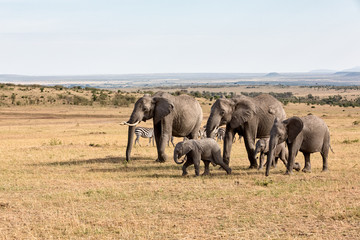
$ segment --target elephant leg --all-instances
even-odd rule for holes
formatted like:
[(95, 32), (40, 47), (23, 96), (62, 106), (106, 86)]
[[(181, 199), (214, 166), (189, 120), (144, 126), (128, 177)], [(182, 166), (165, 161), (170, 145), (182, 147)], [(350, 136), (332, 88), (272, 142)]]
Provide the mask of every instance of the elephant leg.
[(212, 158), (214, 163), (221, 166), (227, 173), (227, 174), (231, 174), (231, 169), (228, 165), (224, 163), (223, 159), (221, 157), (221, 152), (220, 150), (216, 152), (213, 152), (212, 154)]
[(275, 157), (274, 162), (273, 161), (272, 165), (275, 169), (277, 166), (278, 161), (279, 157)]
[(323, 161), (323, 167), (322, 171), (328, 171), (328, 159), (329, 147), (328, 147), (324, 149), (323, 150), (321, 153), (321, 154)]
[(186, 176), (188, 174), (187, 169), (187, 167), (193, 164), (193, 161), (191, 157), (187, 157), (187, 159), (182, 168), (183, 171), (182, 176)]
[(159, 124), (156, 124), (156, 126), (154, 122), (154, 133), (156, 145), (158, 154), (158, 159), (157, 157), (156, 162), (163, 162), (161, 157), (160, 157), (162, 152), (160, 151), (161, 143), (161, 133), (162, 135), (161, 126), (161, 122), (157, 123)]
[(292, 173), (294, 162), (296, 156), (298, 151), (299, 150), (294, 147), (296, 146), (294, 142), (293, 144), (294, 146), (289, 146), (289, 156), (287, 164), (287, 169), (285, 175), (291, 175)]
[(310, 174), (311, 170), (310, 155), (310, 153), (307, 153), (303, 152), (304, 157), (305, 161), (305, 165), (303, 169), (301, 170), (304, 172), (309, 172)]
[(226, 127), (225, 138), (224, 137), (223, 150), (223, 162), (227, 165), (229, 166), (231, 150), (234, 136), (235, 136), (233, 129), (230, 129), (230, 127)]
[(205, 161), (207, 160), (203, 161), (205, 165), (205, 170), (203, 174), (201, 175), (205, 176), (210, 174), (209, 168), (210, 162), (211, 161)]
[(285, 166), (286, 168), (287, 164), (287, 160), (284, 158), (280, 157), (280, 159), (283, 163)]
[(260, 156), (259, 165), (258, 170), (261, 170), (263, 168), (264, 162), (264, 158), (265, 154), (262, 152), (261, 151)]
[(198, 156), (197, 154), (193, 157), (193, 161), (195, 170), (195, 175), (198, 176), (200, 175), (200, 171), (199, 167), (200, 169), (200, 164), (201, 156)]
[(258, 165), (256, 160), (254, 156), (255, 150), (255, 139), (253, 137), (249, 136), (247, 136), (244, 140), (245, 142), (245, 146), (247, 151), (249, 162), (250, 160), (250, 169), (255, 168), (255, 169), (258, 168)]
[(166, 145), (169, 138), (170, 133), (168, 128), (171, 128), (171, 126), (166, 126), (169, 125), (164, 119), (162, 119), (155, 127), (154, 125), (154, 130), (157, 146), (158, 155), (158, 159), (155, 161), (162, 162), (166, 162), (167, 158), (167, 156), (165, 152)]

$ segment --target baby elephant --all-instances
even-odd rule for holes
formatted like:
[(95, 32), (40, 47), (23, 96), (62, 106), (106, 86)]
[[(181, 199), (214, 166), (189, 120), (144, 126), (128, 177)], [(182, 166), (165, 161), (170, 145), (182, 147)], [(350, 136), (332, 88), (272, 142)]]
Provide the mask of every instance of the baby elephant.
[(200, 160), (204, 160), (203, 161), (205, 165), (205, 170), (203, 175), (209, 175), (209, 167), (210, 161), (214, 165), (220, 165), (229, 175), (232, 169), (223, 162), (221, 154), (221, 150), (219, 146), (215, 140), (210, 138), (204, 138), (206, 139), (194, 140), (187, 140), (180, 142), (175, 146), (174, 153), (174, 161), (178, 164), (184, 163), (184, 159), (181, 163), (177, 160), (185, 155), (187, 159), (182, 169), (183, 171), (183, 176), (187, 175), (187, 167), (194, 164), (196, 176), (199, 176), (199, 170)]
[[(268, 156), (269, 148), (269, 138), (261, 138), (256, 142), (256, 146), (254, 155), (255, 159), (258, 153), (260, 153), (260, 157), (259, 166), (258, 170), (262, 169), (264, 164), (264, 159), (265, 155)], [(276, 168), (279, 157), (281, 159), (285, 166), (287, 166), (288, 152), (288, 150), (285, 144), (285, 142), (279, 144), (275, 147), (274, 152), (275, 161), (271, 163), (272, 166)], [(300, 165), (297, 161), (294, 164), (294, 169), (298, 171), (301, 169)]]
[(320, 152), (323, 160), (323, 171), (328, 171), (328, 156), (330, 145), (330, 135), (329, 130), (325, 122), (321, 119), (313, 115), (309, 115), (304, 117), (292, 117), (283, 121), (279, 121), (276, 119), (270, 133), (269, 152), (269, 159), (266, 166), (266, 176), (269, 175), (270, 164), (269, 160), (273, 157), (272, 153), (276, 145), (285, 141), (289, 149), (289, 155), (286, 174), (292, 174), (293, 164), (298, 151), (303, 153), (305, 160), (305, 165), (302, 171), (307, 172), (311, 172), (310, 155), (311, 153)]

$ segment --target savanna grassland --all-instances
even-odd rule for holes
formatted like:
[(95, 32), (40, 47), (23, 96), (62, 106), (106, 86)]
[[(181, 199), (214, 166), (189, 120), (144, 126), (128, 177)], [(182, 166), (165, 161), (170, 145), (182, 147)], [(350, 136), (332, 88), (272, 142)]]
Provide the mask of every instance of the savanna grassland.
[[(118, 124), (128, 119), (133, 106), (106, 105), (99, 102), (91, 105), (73, 104), (56, 94), (79, 95), (90, 100), (94, 95), (89, 92), (71, 93), (65, 89), (35, 89), (21, 90), (15, 89), (0, 90), (0, 94), (3, 98), (0, 110), (0, 239), (7, 239), (360, 239), (360, 108), (343, 107), (324, 105), (288, 104), (284, 106), (287, 116), (303, 116), (310, 113), (323, 118), (328, 125), (331, 133), (331, 144), (335, 153), (329, 153), (329, 172), (321, 173), (322, 161), (319, 153), (311, 155), (312, 173), (295, 172), (291, 177), (283, 175), (285, 168), (280, 161), (276, 169), (272, 169), (269, 177), (264, 177), (264, 171), (248, 170), (249, 164), (243, 142), (237, 141), (233, 145), (230, 164), (233, 170), (230, 176), (217, 167), (210, 167), (211, 175), (206, 177), (194, 177), (193, 167), (189, 167), (189, 176), (182, 177), (181, 165), (176, 165), (172, 159), (172, 145), (166, 149), (169, 158), (166, 163), (156, 163), (156, 147), (146, 145), (148, 139), (140, 139), (142, 145), (133, 148), (131, 162), (124, 163), (127, 138), (127, 128)], [(209, 114), (211, 101), (200, 99), (204, 113), (204, 125)], [(297, 156), (297, 161), (304, 165), (302, 153)], [(317, 95), (311, 88), (303, 93)], [(151, 127), (151, 121), (140, 125)], [(351, 95), (359, 96), (359, 92), (351, 92)], [(16, 91), (13, 103), (12, 91)], [(178, 137), (175, 142), (182, 141)]]

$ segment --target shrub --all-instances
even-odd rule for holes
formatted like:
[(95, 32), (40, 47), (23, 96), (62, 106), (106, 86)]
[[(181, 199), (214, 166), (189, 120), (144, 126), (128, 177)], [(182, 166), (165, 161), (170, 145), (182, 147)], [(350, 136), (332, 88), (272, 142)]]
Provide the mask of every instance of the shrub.
[(125, 96), (119, 93), (116, 93), (112, 99), (112, 104), (115, 106), (126, 106), (128, 107), (131, 103), (135, 103), (135, 99), (136, 100), (134, 96)]
[(52, 138), (49, 143), (51, 147), (52, 146), (61, 145), (62, 144), (61, 140), (54, 138)]
[(90, 102), (87, 98), (80, 96), (74, 95), (73, 98), (73, 104), (76, 105), (90, 105), (92, 104), (91, 101)]

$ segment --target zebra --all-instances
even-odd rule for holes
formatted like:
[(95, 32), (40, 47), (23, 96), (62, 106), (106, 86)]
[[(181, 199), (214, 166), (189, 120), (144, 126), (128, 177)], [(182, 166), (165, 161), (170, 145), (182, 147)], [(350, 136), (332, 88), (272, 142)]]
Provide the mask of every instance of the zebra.
[(199, 129), (198, 137), (201, 139), (207, 138), (206, 137), (206, 130), (205, 126)]
[(222, 141), (224, 139), (225, 135), (225, 129), (223, 128), (218, 128), (216, 131), (217, 141), (220, 141), (218, 140)]
[(172, 144), (174, 148), (175, 146), (174, 141), (173, 143), (174, 138), (175, 137), (171, 136), (168, 142), (168, 146), (170, 147), (170, 141)]
[(154, 132), (153, 128), (140, 127), (136, 127), (135, 130), (136, 139), (135, 140), (134, 147), (136, 144), (136, 142), (141, 146), (139, 141), (140, 137), (147, 138), (149, 138), (149, 142), (148, 145), (151, 144), (151, 139), (154, 147)]

